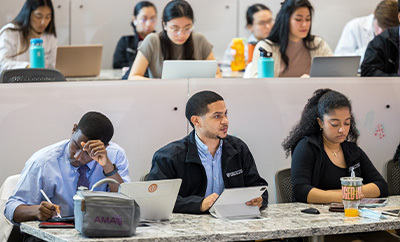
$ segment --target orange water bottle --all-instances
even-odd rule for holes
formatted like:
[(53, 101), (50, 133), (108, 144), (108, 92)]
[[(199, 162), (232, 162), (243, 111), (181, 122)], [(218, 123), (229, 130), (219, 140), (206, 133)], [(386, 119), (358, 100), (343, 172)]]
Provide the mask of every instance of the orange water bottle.
[(235, 60), (231, 61), (231, 67), (232, 71), (240, 71), (244, 70), (246, 66), (245, 59), (244, 50), (244, 46), (243, 39), (239, 38), (235, 38), (232, 40), (232, 44), (231, 49), (235, 51), (234, 59)]

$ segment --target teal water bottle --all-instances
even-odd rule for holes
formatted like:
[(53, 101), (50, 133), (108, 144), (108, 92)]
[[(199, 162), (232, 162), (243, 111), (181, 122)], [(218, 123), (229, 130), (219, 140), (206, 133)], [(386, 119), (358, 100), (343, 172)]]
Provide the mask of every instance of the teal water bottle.
[(45, 56), (43, 44), (43, 40), (39, 38), (35, 38), (30, 40), (31, 45), (30, 48), (30, 67), (33, 68), (45, 68)]
[(260, 52), (260, 57), (258, 61), (258, 78), (265, 78), (274, 77), (274, 61), (272, 57), (272, 53), (265, 50), (265, 49), (261, 47), (259, 48)]

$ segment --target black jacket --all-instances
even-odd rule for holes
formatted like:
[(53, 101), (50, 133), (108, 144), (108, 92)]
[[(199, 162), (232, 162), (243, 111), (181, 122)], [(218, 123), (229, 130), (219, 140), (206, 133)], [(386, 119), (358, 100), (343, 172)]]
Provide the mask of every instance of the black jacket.
[(365, 53), (365, 56), (361, 66), (361, 76), (398, 76), (399, 58), (399, 27), (394, 27), (386, 30), (376, 37), (369, 43)]
[[(299, 141), (294, 150), (292, 157), (291, 169), (293, 190), (295, 201), (302, 202), (307, 202), (307, 196), (311, 189), (320, 187), (320, 182), (323, 176), (329, 176), (329, 174), (324, 174), (320, 172), (323, 166), (325, 166), (328, 159), (324, 154), (322, 135), (305, 137)], [(388, 196), (388, 187), (386, 182), (381, 175), (376, 169), (368, 157), (355, 143), (344, 141), (341, 145), (345, 159), (347, 168), (354, 166), (355, 176), (363, 178), (363, 184), (373, 183), (377, 185), (380, 191), (380, 197), (384, 197)], [(350, 176), (350, 172), (348, 169), (348, 176)], [(341, 189), (341, 187), (337, 187), (337, 189)]]
[[(182, 178), (182, 183), (174, 209), (174, 212), (183, 213), (193, 213), (197, 214), (201, 213), (200, 208), (201, 203), (204, 198), (207, 186), (207, 178), (206, 173), (198, 154), (195, 138), (195, 133), (193, 130), (189, 135), (182, 139), (171, 143), (156, 151), (153, 157), (151, 170), (147, 180), (154, 180), (178, 178)], [(221, 162), (224, 184), (225, 188), (244, 187), (263, 185), (267, 185), (266, 181), (260, 177), (253, 157), (246, 144), (241, 139), (227, 135), (223, 140)], [(263, 200), (262, 208), (266, 207), (268, 203), (268, 193), (266, 190), (262, 196)]]
[(135, 31), (135, 34), (121, 37), (117, 44), (113, 57), (113, 68), (120, 68), (127, 67), (127, 66), (131, 67), (137, 54), (137, 50), (140, 40), (138, 36)]

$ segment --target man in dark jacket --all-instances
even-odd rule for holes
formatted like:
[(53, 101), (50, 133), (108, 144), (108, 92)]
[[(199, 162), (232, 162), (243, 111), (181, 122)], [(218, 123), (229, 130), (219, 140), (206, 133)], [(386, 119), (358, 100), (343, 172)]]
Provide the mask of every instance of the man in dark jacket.
[[(254, 159), (246, 144), (240, 139), (227, 134), (229, 122), (227, 116), (227, 111), (223, 98), (215, 92), (209, 91), (203, 91), (195, 94), (189, 99), (186, 105), (186, 116), (194, 130), (189, 135), (182, 139), (171, 143), (158, 150), (153, 157), (151, 170), (147, 179), (152, 180), (182, 178), (182, 183), (174, 209), (174, 212), (197, 214), (207, 212), (225, 188), (259, 186), (268, 184), (258, 173)], [(268, 193), (266, 190), (263, 195), (248, 202), (247, 205), (265, 208), (268, 203)]]
[[(379, 35), (377, 36), (369, 43), (365, 53), (364, 61), (362, 62), (361, 69), (361, 76), (399, 76), (400, 72), (399, 67), (399, 27), (393, 27), (387, 29)], [(399, 3), (399, 7), (398, 11), (400, 20), (400, 0)]]

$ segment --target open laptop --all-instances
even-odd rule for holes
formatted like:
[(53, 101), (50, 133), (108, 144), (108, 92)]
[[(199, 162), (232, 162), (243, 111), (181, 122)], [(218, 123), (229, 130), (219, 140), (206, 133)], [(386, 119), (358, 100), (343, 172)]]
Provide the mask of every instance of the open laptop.
[(102, 54), (103, 45), (76, 45), (74, 46), (58, 46), (57, 48), (56, 63), (55, 68), (61, 72), (65, 77), (75, 77), (96, 76), (100, 75)]
[(163, 66), (161, 79), (169, 79), (190, 78), (215, 78), (216, 73), (217, 69), (217, 60), (166, 60), (163, 62)]
[(121, 183), (121, 192), (133, 198), (138, 204), (140, 208), (140, 217), (141, 221), (152, 221), (169, 220), (176, 202), (178, 194), (182, 181), (179, 177), (178, 179), (155, 180), (153, 181), (145, 181), (126, 183)]
[(326, 56), (322, 57), (314, 57), (312, 63), (310, 74), (310, 77), (357, 77), (360, 60), (361, 56)]

